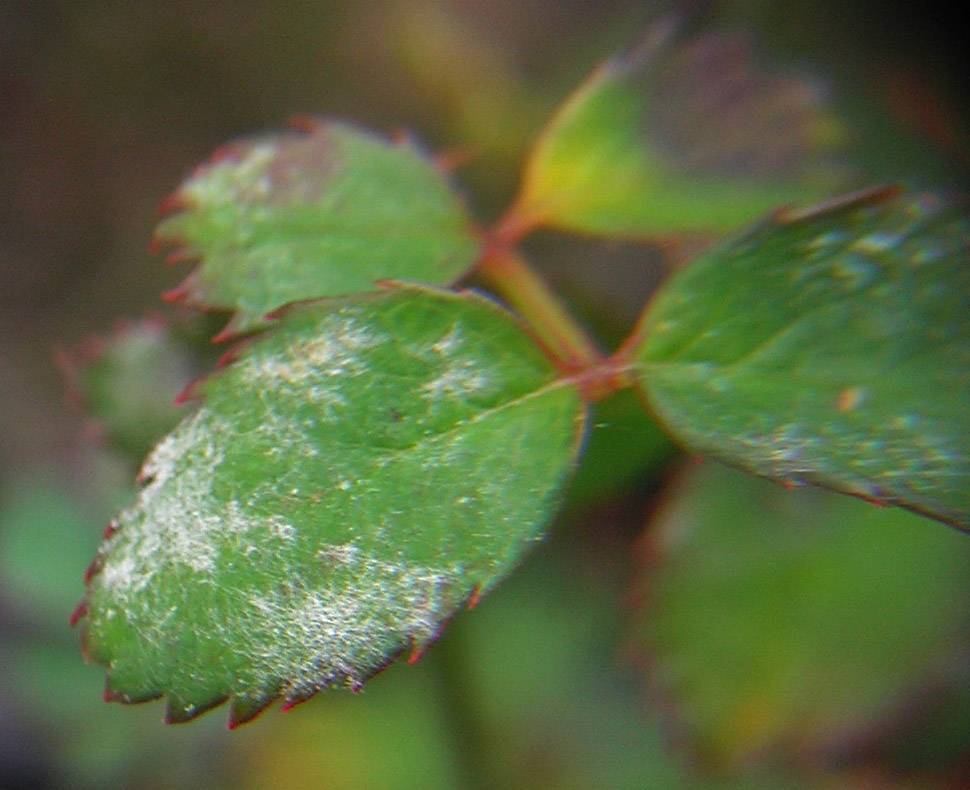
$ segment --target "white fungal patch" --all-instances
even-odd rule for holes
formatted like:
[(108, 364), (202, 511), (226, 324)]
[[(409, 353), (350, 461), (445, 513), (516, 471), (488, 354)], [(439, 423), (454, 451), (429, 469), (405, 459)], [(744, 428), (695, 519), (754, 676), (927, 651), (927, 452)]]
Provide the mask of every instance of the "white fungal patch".
[(457, 569), (439, 570), (406, 563), (396, 564), (368, 558), (351, 543), (323, 548), (317, 555), (333, 572), (331, 582), (312, 590), (280, 590), (274, 593), (260, 592), (249, 597), (247, 614), (253, 637), (245, 646), (247, 663), (258, 676), (288, 678), (285, 694), (297, 697), (337, 683), (357, 684), (363, 682), (362, 672), (380, 666), (394, 646), (404, 646), (409, 639), (419, 644), (433, 638), (444, 614), (455, 604), (449, 595), (460, 581)]
[(421, 391), (429, 401), (438, 401), (444, 398), (461, 398), (483, 390), (489, 385), (489, 379), (476, 363), (469, 360), (448, 367), (439, 375), (422, 386)]
[(882, 232), (874, 232), (855, 241), (851, 246), (852, 250), (866, 254), (880, 255), (899, 245), (904, 237), (900, 235)]
[(431, 346), (433, 352), (440, 355), (453, 355), (465, 342), (459, 326), (455, 323), (442, 337)]
[(830, 230), (815, 237), (805, 245), (805, 249), (810, 252), (820, 250), (827, 250), (832, 247), (844, 243), (848, 238), (847, 232), (839, 230)]
[[(102, 569), (90, 586), (89, 644), (95, 657), (112, 666), (119, 685), (128, 677), (188, 704), (201, 705), (203, 693), (257, 699), (282, 693), (294, 699), (334, 683), (358, 684), (402, 648), (427, 643), (477, 584), (488, 590), (533, 540), (571, 460), (579, 396), (550, 369), (524, 394), (506, 382), (505, 361), (470, 343), (476, 336), (504, 353), (519, 336), (470, 327), (446, 312), (454, 299), (414, 295), (432, 302), (426, 315), (375, 308), (375, 301), (294, 312), (284, 320), (289, 330), (255, 341), (238, 360), (207, 385), (207, 402), (164, 441), (145, 465), (146, 485), (100, 553)], [(488, 403), (455, 405), (454, 401), (488, 387)], [(335, 419), (328, 424), (306, 399), (327, 404)], [(546, 400), (563, 419), (554, 427), (540, 404)], [(545, 457), (536, 446), (538, 433), (556, 444)], [(505, 457), (521, 457), (523, 464), (508, 466)]]
[(224, 458), (222, 444), (231, 433), (229, 424), (203, 407), (162, 441), (146, 461), (140, 476), (146, 483), (134, 505), (119, 516), (119, 529), (107, 544), (99, 581), (122, 600), (137, 594), (150, 584), (155, 576), (182, 567), (198, 573), (214, 572), (220, 546), (227, 538), (244, 534), (258, 528), (266, 528), (281, 541), (293, 540), (295, 529), (279, 516), (268, 519), (252, 516), (240, 502), (232, 500), (222, 506), (211, 493), (213, 480)]
[(190, 179), (185, 186), (185, 193), (195, 204), (204, 206), (253, 201), (266, 198), (272, 192), (272, 185), (267, 176), (268, 169), (277, 154), (277, 146), (270, 143), (260, 143), (249, 146), (239, 161), (232, 159), (203, 168), (198, 175)]
[(820, 442), (819, 438), (804, 430), (796, 423), (779, 425), (768, 433), (742, 434), (735, 437), (732, 442), (740, 447), (742, 455), (752, 460), (754, 467), (782, 480), (797, 481), (816, 468), (816, 455)]
[(285, 519), (280, 516), (273, 516), (266, 520), (266, 525), (272, 534), (281, 541), (287, 543), (291, 542), (295, 539), (297, 532), (296, 528)]
[(338, 314), (325, 322), (319, 335), (309, 340), (294, 344), (289, 353), (290, 357), (295, 360), (304, 360), (314, 368), (329, 376), (340, 375), (349, 372), (357, 375), (367, 370), (360, 356), (362, 352), (379, 345), (386, 339), (368, 327), (359, 324), (345, 315)]
[(336, 563), (345, 565), (350, 564), (356, 561), (360, 551), (354, 543), (346, 543), (348, 544), (329, 545), (318, 550), (317, 556), (321, 561)]
[(273, 349), (271, 353), (265, 351), (249, 355), (240, 365), (246, 379), (257, 386), (283, 383), (294, 386), (321, 385), (327, 377), (358, 376), (368, 372), (369, 367), (362, 353), (382, 343), (385, 338), (366, 327), (357, 324), (353, 320), (336, 315), (323, 322), (319, 334), (310, 339), (292, 343), (283, 350)]
[(387, 341), (385, 336), (355, 321), (350, 311), (346, 310), (327, 317), (314, 337), (293, 343), (283, 349), (259, 349), (236, 364), (238, 372), (253, 389), (294, 395), (319, 407), (322, 419), (331, 421), (337, 418), (339, 410), (349, 405), (344, 390), (346, 379), (368, 374), (370, 369), (366, 356), (367, 351)]

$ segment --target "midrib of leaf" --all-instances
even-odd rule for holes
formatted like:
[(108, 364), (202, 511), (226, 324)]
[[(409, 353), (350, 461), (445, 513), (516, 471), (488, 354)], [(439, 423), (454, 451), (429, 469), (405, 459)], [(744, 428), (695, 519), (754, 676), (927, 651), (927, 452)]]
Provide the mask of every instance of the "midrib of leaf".
[[(790, 334), (795, 334), (803, 328), (804, 321), (814, 314), (831, 310), (836, 312), (833, 308), (843, 306), (830, 304), (817, 306), (806, 311), (796, 320), (785, 325), (735, 359), (726, 362), (722, 360), (686, 360), (674, 358), (661, 361), (641, 362), (637, 365), (643, 369), (671, 369), (693, 367), (699, 367), (737, 372), (747, 366), (751, 366), (758, 356), (764, 355)], [(711, 324), (699, 333), (689, 344), (678, 351), (676, 356), (681, 357), (704, 340), (707, 329), (716, 324)], [(760, 375), (769, 375), (771, 370), (763, 369)], [(827, 380), (823, 377), (815, 380)]]
[(457, 434), (464, 429), (497, 414), (558, 389), (575, 386), (570, 379), (560, 378), (547, 383), (536, 389), (494, 406), (488, 407), (467, 418), (460, 420), (443, 430), (426, 434), (410, 444), (400, 447), (391, 447), (368, 443), (358, 443), (335, 437), (327, 439), (327, 443), (332, 446), (367, 451), (377, 450), (381, 453), (375, 457), (375, 465), (380, 465), (381, 461), (420, 449), (435, 442)]

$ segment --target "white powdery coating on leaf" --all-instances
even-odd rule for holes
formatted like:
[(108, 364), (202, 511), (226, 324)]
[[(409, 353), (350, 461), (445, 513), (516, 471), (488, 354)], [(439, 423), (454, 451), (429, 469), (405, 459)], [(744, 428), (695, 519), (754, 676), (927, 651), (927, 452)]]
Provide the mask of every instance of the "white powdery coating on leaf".
[[(434, 403), (447, 399), (461, 399), (472, 394), (485, 391), (491, 383), (480, 358), (480, 350), (476, 343), (469, 344), (458, 324), (453, 324), (449, 330), (430, 346), (431, 360), (440, 372), (420, 387), (420, 392), (429, 402)], [(419, 349), (417, 354), (427, 360), (429, 356)]]
[(284, 349), (263, 350), (249, 355), (237, 364), (242, 376), (258, 390), (263, 389), (285, 392), (313, 402), (321, 407), (325, 419), (335, 419), (337, 409), (348, 405), (342, 390), (342, 379), (364, 375), (370, 371), (364, 353), (388, 341), (385, 336), (357, 322), (351, 309), (345, 308), (324, 319), (317, 335), (307, 340), (292, 343)]
[(245, 533), (257, 527), (266, 527), (281, 540), (291, 540), (296, 530), (280, 518), (263, 519), (249, 516), (240, 503), (233, 499), (221, 506), (210, 493), (214, 476), (223, 460), (221, 443), (230, 432), (230, 425), (203, 407), (158, 445), (144, 465), (140, 476), (146, 483), (134, 505), (122, 513), (118, 520), (119, 529), (106, 545), (104, 561), (100, 577), (101, 583), (121, 599), (136, 594), (146, 587), (157, 573), (165, 573), (174, 566), (183, 566), (200, 573), (213, 572), (220, 544), (226, 537)]
[(198, 174), (189, 179), (184, 188), (185, 194), (195, 203), (202, 206), (217, 205), (229, 205), (243, 201), (264, 199), (270, 194), (272, 185), (265, 173), (277, 154), (278, 145), (274, 143), (260, 143), (251, 145), (239, 161), (233, 159), (205, 167)]
[(364, 672), (377, 670), (387, 659), (389, 652), (410, 640), (418, 645), (433, 640), (443, 616), (454, 604), (451, 594), (461, 584), (461, 569), (440, 570), (405, 563), (395, 564), (366, 557), (353, 543), (323, 547), (316, 556), (334, 572), (329, 584), (310, 590), (255, 594), (249, 599), (252, 637), (243, 648), (247, 665), (251, 667), (256, 678), (275, 677), (288, 679), (283, 695), (297, 698), (338, 683), (357, 686), (365, 680)]
[(480, 370), (480, 366), (472, 360), (459, 360), (452, 366), (446, 367), (442, 373), (422, 386), (421, 391), (432, 401), (437, 401), (443, 398), (460, 398), (487, 389), (489, 382), (488, 377)]
[[(144, 468), (146, 487), (101, 551), (103, 571), (91, 585), (91, 643), (120, 680), (138, 676), (146, 687), (195, 704), (227, 694), (238, 699), (266, 700), (281, 694), (295, 701), (334, 684), (357, 688), (403, 649), (425, 647), (476, 585), (488, 589), (532, 538), (533, 504), (545, 497), (544, 485), (522, 483), (536, 472), (472, 465), (463, 472), (479, 442), (504, 424), (506, 411), (548, 390), (544, 379), (522, 394), (509, 384), (503, 336), (436, 310), (417, 316), (402, 302), (386, 312), (364, 305), (328, 304), (288, 314), (290, 332), (255, 341), (235, 363), (207, 384), (205, 405), (159, 446)], [(524, 435), (514, 431), (502, 445), (515, 457)], [(524, 491), (523, 506), (509, 492)], [(482, 353), (482, 339), (491, 344), (492, 353)]]

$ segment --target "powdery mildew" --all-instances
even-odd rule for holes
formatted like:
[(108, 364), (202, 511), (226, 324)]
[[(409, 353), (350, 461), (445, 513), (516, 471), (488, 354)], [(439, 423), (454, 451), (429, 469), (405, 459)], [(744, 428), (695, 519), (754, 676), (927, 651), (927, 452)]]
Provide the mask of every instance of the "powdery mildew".
[[(791, 482), (815, 482), (890, 503), (899, 503), (962, 524), (970, 464), (965, 445), (966, 422), (953, 399), (967, 384), (968, 347), (961, 298), (967, 287), (967, 220), (932, 196), (920, 195), (853, 205), (763, 227), (686, 270), (646, 333), (643, 381), (662, 414), (698, 449), (763, 474)], [(714, 293), (734, 311), (728, 316), (708, 299)], [(773, 294), (773, 300), (761, 297), (762, 288)]]
[[(419, 320), (405, 313), (398, 332), (395, 309), (381, 312), (381, 300), (300, 310), (293, 317), (289, 333), (260, 340), (206, 386), (207, 402), (159, 445), (143, 467), (144, 487), (135, 504), (118, 518), (118, 531), (102, 546), (101, 571), (92, 581), (90, 625), (100, 655), (113, 665), (109, 620), (123, 625), (139, 644), (137, 657), (121, 651), (126, 673), (136, 673), (166, 694), (180, 717), (191, 716), (221, 697), (267, 700), (279, 694), (296, 701), (332, 684), (357, 687), (401, 649), (426, 645), (474, 587), (489, 588), (531, 541), (550, 492), (570, 464), (576, 415), (563, 419), (562, 452), (544, 477), (533, 479), (533, 468), (517, 470), (504, 459), (531, 452), (528, 430), (499, 435), (502, 459), (475, 466), (482, 426), (504, 425), (508, 414), (562, 388), (551, 368), (528, 372), (528, 360), (508, 374), (502, 355), (482, 352), (482, 334), (499, 349), (516, 340), (517, 327), (466, 325), (451, 312), (457, 298), (422, 294), (416, 297), (434, 302)], [(368, 447), (369, 426), (396, 431), (394, 441)], [(383, 298), (395, 305), (406, 300), (393, 294)], [(513, 383), (524, 372), (530, 387)], [(184, 656), (173, 645), (189, 645)], [(448, 530), (466, 529), (457, 539)]]
[(211, 573), (215, 568), (219, 543), (232, 535), (240, 535), (257, 528), (266, 530), (281, 541), (293, 540), (295, 528), (278, 515), (265, 520), (250, 516), (238, 501), (218, 502), (211, 493), (212, 475), (191, 472), (193, 466), (216, 472), (224, 459), (220, 435), (232, 429), (227, 422), (203, 407), (160, 443), (143, 466), (140, 477), (146, 483), (134, 505), (122, 513), (116, 522), (118, 529), (102, 550), (104, 558), (100, 578), (103, 586), (122, 598), (138, 593), (151, 583), (156, 573), (163, 573), (175, 566), (183, 566), (200, 573)]
[(247, 605), (254, 636), (247, 644), (247, 663), (257, 676), (280, 676), (288, 679), (283, 695), (299, 699), (315, 691), (341, 682), (356, 688), (364, 683), (366, 669), (381, 666), (390, 648), (407, 636), (417, 645), (432, 641), (444, 613), (454, 606), (454, 592), (462, 582), (460, 568), (440, 570), (404, 563), (383, 562), (366, 556), (353, 543), (324, 547), (317, 553), (320, 562), (338, 569), (329, 583), (309, 591), (252, 594)]
[(206, 167), (196, 176), (191, 177), (183, 188), (187, 196), (198, 205), (216, 205), (255, 201), (268, 198), (272, 190), (272, 183), (266, 173), (277, 154), (278, 144), (264, 142), (248, 145), (240, 158)]

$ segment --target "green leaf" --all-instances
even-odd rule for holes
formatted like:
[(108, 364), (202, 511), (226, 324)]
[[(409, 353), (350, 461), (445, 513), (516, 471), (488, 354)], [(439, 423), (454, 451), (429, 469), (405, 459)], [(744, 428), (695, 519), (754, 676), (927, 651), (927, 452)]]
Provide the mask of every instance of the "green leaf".
[(631, 389), (624, 389), (595, 404), (590, 419), (590, 428), (583, 452), (583, 461), (569, 486), (567, 504), (571, 507), (583, 507), (616, 495), (656, 474), (677, 450), (667, 435), (644, 410), (638, 393)]
[(97, 431), (111, 445), (136, 463), (140, 462), (155, 443), (178, 423), (186, 411), (175, 403), (178, 393), (214, 360), (209, 343), (193, 342), (187, 327), (168, 326), (161, 318), (149, 317), (138, 321), (122, 323), (109, 337), (91, 337), (74, 354), (63, 354), (60, 359), (72, 391), (96, 423)]
[(408, 646), (418, 655), (460, 606), (493, 587), (541, 535), (576, 454), (584, 416), (577, 388), (559, 375), (523, 330), (494, 304), (477, 296), (401, 287), (390, 291), (290, 309), (275, 330), (246, 349), (240, 359), (204, 384), (205, 403), (156, 448), (142, 469), (143, 491), (99, 552), (88, 592), (85, 642), (88, 656), (109, 667), (109, 696), (129, 702), (168, 695), (168, 721), (184, 721), (231, 696), (233, 724), (249, 719), (279, 695), (294, 704), (334, 684), (356, 688)]
[(882, 723), (901, 713), (909, 719), (907, 702), (932, 703), (927, 691), (948, 669), (965, 662), (970, 604), (970, 542), (953, 530), (926, 531), (918, 518), (901, 510), (883, 510), (820, 490), (788, 491), (710, 462), (690, 471), (651, 529), (653, 563), (644, 570), (645, 605), (636, 617), (636, 639), (646, 651), (654, 691), (666, 696), (695, 750), (717, 766), (736, 765), (758, 754), (781, 754), (810, 763), (831, 749), (842, 755), (855, 736), (876, 732)]
[(63, 485), (47, 479), (43, 473), (33, 470), (31, 476), (21, 478), (12, 486), (4, 486), (0, 494), (0, 579), (4, 599), (37, 620), (44, 628), (54, 623), (61, 631), (68, 610), (76, 600), (81, 586), (75, 570), (84, 564), (97, 544), (97, 531), (91, 529), (86, 506)]
[(672, 278), (652, 304), (639, 331), (642, 340), (632, 349), (634, 372), (653, 407), (674, 434), (691, 447), (760, 474), (797, 484), (812, 483), (871, 499), (898, 504), (965, 529), (970, 528), (970, 252), (970, 223), (958, 210), (929, 195), (899, 196), (884, 189), (808, 211), (784, 213), (705, 255)]
[(679, 46), (666, 42), (667, 31), (658, 27), (636, 52), (604, 63), (566, 102), (544, 130), (527, 164), (523, 186), (514, 214), (526, 225), (539, 224), (593, 234), (646, 236), (682, 232), (723, 232), (750, 220), (779, 204), (829, 193), (841, 185), (846, 174), (830, 158), (841, 134), (835, 121), (826, 113), (820, 88), (801, 78), (763, 74), (756, 67), (744, 38), (712, 34)]
[(408, 140), (392, 144), (372, 134), (338, 122), (312, 122), (307, 133), (294, 132), (234, 143), (219, 150), (210, 162), (197, 170), (163, 206), (178, 212), (161, 223), (156, 232), (157, 245), (176, 244), (173, 260), (200, 258), (201, 263), (167, 299), (185, 299), (196, 305), (237, 311), (223, 336), (259, 327), (267, 313), (288, 303), (299, 300), (372, 291), (379, 279), (404, 279), (438, 286), (453, 282), (472, 264), (478, 245), (461, 203), (440, 171)]

